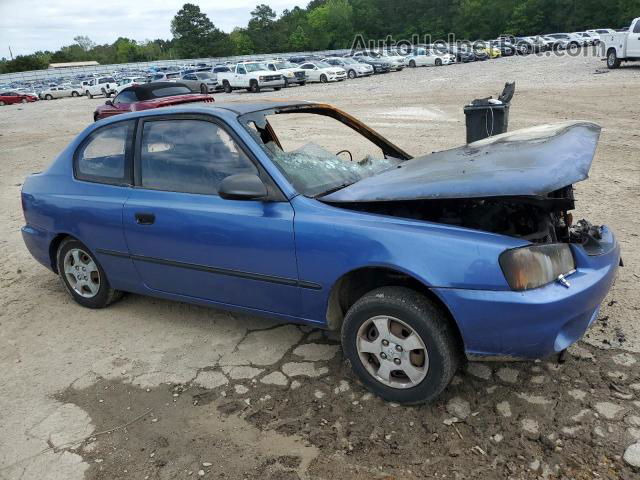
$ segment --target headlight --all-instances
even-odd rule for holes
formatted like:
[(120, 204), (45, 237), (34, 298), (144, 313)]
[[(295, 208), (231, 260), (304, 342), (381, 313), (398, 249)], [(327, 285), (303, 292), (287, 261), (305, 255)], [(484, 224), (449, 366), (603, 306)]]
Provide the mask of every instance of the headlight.
[(259, 76), (259, 81), (263, 82), (265, 81), (265, 77), (263, 76)]
[(288, 77), (294, 77), (294, 73), (292, 72), (287, 72), (286, 75)]
[(575, 263), (569, 244), (544, 244), (512, 249), (503, 252), (499, 258), (499, 263), (507, 281), (512, 290), (521, 291), (537, 288), (563, 278), (561, 276), (575, 271)]

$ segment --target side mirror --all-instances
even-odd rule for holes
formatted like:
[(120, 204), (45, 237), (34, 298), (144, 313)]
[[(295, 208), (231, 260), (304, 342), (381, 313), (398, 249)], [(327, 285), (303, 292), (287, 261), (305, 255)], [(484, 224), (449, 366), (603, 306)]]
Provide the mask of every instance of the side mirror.
[(111, 100), (106, 100), (105, 103), (105, 105), (109, 106), (113, 106), (113, 104)]
[(220, 183), (219, 194), (221, 198), (233, 200), (255, 200), (264, 199), (268, 193), (266, 187), (260, 178), (254, 174), (236, 174), (227, 177)]

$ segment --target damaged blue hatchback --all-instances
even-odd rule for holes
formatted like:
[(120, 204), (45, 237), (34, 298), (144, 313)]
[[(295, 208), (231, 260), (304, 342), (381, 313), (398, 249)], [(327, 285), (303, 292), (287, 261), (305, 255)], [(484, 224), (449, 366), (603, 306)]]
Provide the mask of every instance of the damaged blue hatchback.
[[(194, 105), (127, 114), (97, 122), (81, 133), (45, 172), (29, 176), (23, 185), (24, 240), (33, 257), (59, 275), (65, 289), (79, 304), (91, 308), (105, 307), (127, 292), (235, 310), (341, 331), (344, 354), (365, 386), (385, 399), (405, 403), (429, 402), (441, 393), (465, 358), (533, 359), (560, 353), (585, 334), (613, 283), (620, 260), (620, 248), (609, 228), (572, 220), (573, 184), (587, 178), (601, 129), (589, 122), (570, 122), (531, 128), (498, 135), (454, 149), (414, 158), (351, 116), (325, 104), (301, 102), (264, 102)], [(324, 120), (334, 123), (332, 129), (319, 127)], [(341, 128), (354, 138), (346, 141)]]

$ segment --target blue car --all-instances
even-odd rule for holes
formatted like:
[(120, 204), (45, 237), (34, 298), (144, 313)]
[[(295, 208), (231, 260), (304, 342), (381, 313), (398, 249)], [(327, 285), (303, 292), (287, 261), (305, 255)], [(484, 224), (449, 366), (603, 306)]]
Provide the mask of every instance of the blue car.
[(265, 101), (261, 103), (223, 103), (182, 106), (120, 115), (90, 125), (62, 152), (45, 172), (29, 176), (23, 185), (24, 241), (34, 258), (57, 274), (74, 301), (88, 308), (104, 308), (127, 292), (239, 311), (340, 331), (344, 353), (362, 384), (386, 400), (405, 403), (429, 402), (441, 394), (464, 359), (532, 359), (559, 354), (582, 336), (597, 317), (599, 308), (613, 282), (620, 262), (620, 248), (610, 229), (572, 218), (573, 184), (587, 178), (601, 129), (589, 122), (567, 122), (510, 132), (448, 150), (414, 158), (353, 117), (323, 103)]

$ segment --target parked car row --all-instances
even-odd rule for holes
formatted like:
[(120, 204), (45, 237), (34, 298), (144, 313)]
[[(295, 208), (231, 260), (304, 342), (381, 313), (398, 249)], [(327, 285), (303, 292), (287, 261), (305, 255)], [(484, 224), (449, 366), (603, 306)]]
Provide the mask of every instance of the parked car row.
[(62, 97), (99, 96), (110, 98), (129, 87), (153, 82), (180, 82), (195, 92), (205, 94), (219, 91), (230, 92), (242, 88), (256, 93), (265, 88), (279, 89), (295, 85), (302, 86), (309, 82), (330, 83), (424, 66), (443, 66), (504, 57), (601, 45), (609, 67), (616, 68), (621, 62), (640, 59), (636, 44), (640, 39), (640, 27), (635, 19), (629, 28), (617, 31), (608, 27), (568, 33), (554, 33), (530, 36), (501, 36), (496, 39), (478, 41), (474, 43), (440, 44), (423, 44), (386, 49), (347, 51), (330, 56), (312, 55), (296, 55), (286, 58), (256, 59), (249, 61), (213, 65), (205, 62), (185, 64), (178, 67), (161, 66), (144, 69), (124, 68), (109, 75), (62, 77), (50, 82), (23, 83), (16, 82), (0, 86), (0, 105), (38, 100), (51, 100)]

